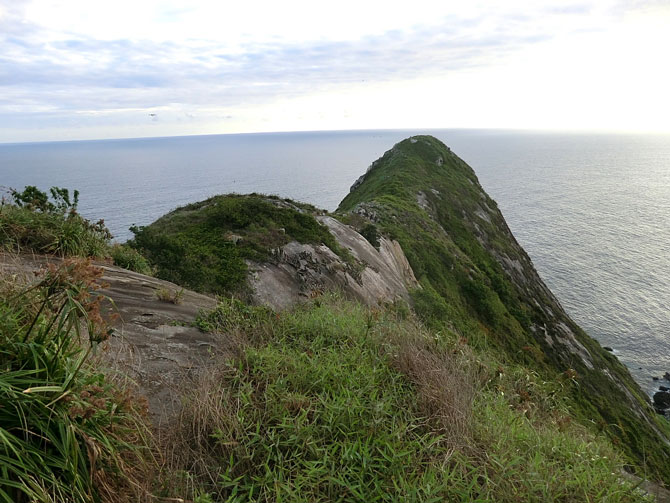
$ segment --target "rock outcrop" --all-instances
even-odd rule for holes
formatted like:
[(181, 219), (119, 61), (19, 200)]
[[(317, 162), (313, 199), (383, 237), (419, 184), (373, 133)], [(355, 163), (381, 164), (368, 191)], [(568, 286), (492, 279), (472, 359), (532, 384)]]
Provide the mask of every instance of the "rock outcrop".
[[(107, 305), (107, 314), (118, 314), (113, 323), (113, 331), (103, 350), (96, 355), (101, 365), (111, 368), (130, 380), (140, 394), (148, 398), (150, 418), (158, 425), (169, 419), (179, 405), (177, 401), (178, 389), (183, 378), (191, 373), (204, 371), (212, 357), (226, 352), (229, 346), (228, 340), (222, 336), (205, 333), (193, 326), (193, 322), (200, 309), (212, 309), (217, 302), (211, 297), (184, 289), (172, 283), (102, 263), (93, 263), (103, 269), (102, 283), (108, 286), (98, 292), (113, 300), (113, 305)], [(0, 254), (0, 275), (12, 275), (24, 277), (23, 281), (29, 281), (39, 269), (49, 263), (60, 264), (61, 258), (43, 256)], [(179, 293), (179, 304), (160, 300), (158, 295), (160, 291)]]
[(410, 265), (397, 241), (381, 238), (378, 250), (352, 228), (329, 216), (319, 216), (318, 220), (330, 230), (339, 245), (350, 253), (352, 260), (346, 261), (325, 245), (303, 244), (293, 241), (273, 251), (272, 260), (265, 262), (249, 262), (249, 280), (253, 298), (257, 303), (267, 305), (275, 309), (284, 309), (302, 300), (316, 296), (327, 290), (340, 290), (349, 296), (371, 306), (400, 299), (409, 302), (408, 290), (418, 286)]

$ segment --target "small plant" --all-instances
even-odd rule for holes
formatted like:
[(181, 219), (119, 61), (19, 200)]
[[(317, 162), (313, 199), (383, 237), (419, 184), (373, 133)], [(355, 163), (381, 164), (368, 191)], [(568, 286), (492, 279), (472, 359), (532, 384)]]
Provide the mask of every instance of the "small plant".
[(152, 275), (152, 270), (146, 258), (138, 251), (126, 245), (120, 244), (114, 244), (110, 251), (110, 255), (115, 265), (145, 275)]
[(167, 302), (177, 305), (181, 304), (184, 294), (184, 289), (174, 290), (169, 289), (164, 287), (160, 287), (156, 292), (156, 296), (160, 301)]

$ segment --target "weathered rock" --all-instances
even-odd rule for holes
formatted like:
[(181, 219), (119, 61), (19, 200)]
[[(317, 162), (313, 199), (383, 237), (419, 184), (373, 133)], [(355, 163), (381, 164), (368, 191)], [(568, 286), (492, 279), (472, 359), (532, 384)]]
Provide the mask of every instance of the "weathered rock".
[(318, 216), (318, 220), (328, 227), (340, 246), (348, 250), (354, 259), (353, 263), (345, 261), (324, 245), (301, 244), (294, 241), (272, 252), (274, 261), (263, 263), (249, 262), (250, 275), (249, 280), (255, 302), (277, 309), (284, 309), (302, 300), (316, 296), (327, 290), (341, 290), (346, 294), (371, 306), (400, 299), (409, 301), (408, 289), (419, 286), (399, 243), (383, 238), (379, 240), (379, 250), (375, 249), (367, 240), (352, 228), (329, 216)]
[[(227, 352), (231, 347), (231, 343), (221, 336), (203, 333), (192, 325), (199, 310), (215, 307), (216, 302), (213, 298), (183, 289), (169, 282), (161, 280), (102, 263), (94, 263), (103, 269), (102, 282), (110, 286), (98, 292), (112, 299), (113, 305), (106, 305), (106, 314), (119, 314), (113, 324), (114, 332), (106, 344), (105, 350), (98, 353), (96, 364), (105, 366), (124, 375), (136, 385), (139, 393), (148, 397), (150, 416), (156, 425), (168, 421), (179, 405), (177, 391), (182, 379), (190, 373), (204, 370), (214, 355)], [(0, 275), (19, 274), (29, 280), (32, 273), (48, 263), (61, 263), (59, 258), (27, 255), (17, 257), (0, 253)], [(155, 293), (160, 289), (182, 292), (179, 304), (160, 301)]]
[(653, 399), (654, 407), (659, 410), (664, 410), (670, 408), (670, 392), (666, 391), (660, 391), (653, 394)]

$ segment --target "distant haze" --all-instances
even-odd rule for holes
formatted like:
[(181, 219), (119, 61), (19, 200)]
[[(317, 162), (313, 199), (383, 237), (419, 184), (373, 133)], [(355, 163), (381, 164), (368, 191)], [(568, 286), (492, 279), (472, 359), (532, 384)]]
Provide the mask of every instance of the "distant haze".
[(241, 132), (386, 128), (484, 127), (575, 130), (668, 131), (670, 72), (666, 54), (670, 44), (670, 6), (663, 0), (487, 1), (415, 0), (411, 2), (361, 1), (316, 2), (307, 0), (224, 2), (216, 0), (113, 0), (0, 0), (0, 142), (209, 134)]

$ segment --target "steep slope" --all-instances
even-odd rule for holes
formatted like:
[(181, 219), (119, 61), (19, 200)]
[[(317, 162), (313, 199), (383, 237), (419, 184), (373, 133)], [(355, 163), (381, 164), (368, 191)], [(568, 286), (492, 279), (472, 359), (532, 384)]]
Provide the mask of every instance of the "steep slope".
[(429, 323), (456, 331), (474, 346), (497, 350), (505, 361), (524, 365), (550, 380), (569, 379), (578, 383), (570, 389), (574, 413), (583, 422), (605, 431), (627, 454), (632, 463), (670, 483), (670, 457), (668, 425), (655, 414), (644, 395), (623, 365), (573, 322), (537, 274), (528, 256), (515, 240), (495, 202), (484, 192), (471, 168), (442, 143), (430, 136), (418, 136), (400, 142), (371, 165), (366, 174), (358, 179), (337, 210), (342, 220), (362, 230), (371, 228), (400, 243), (421, 285), (413, 294), (415, 308)]

